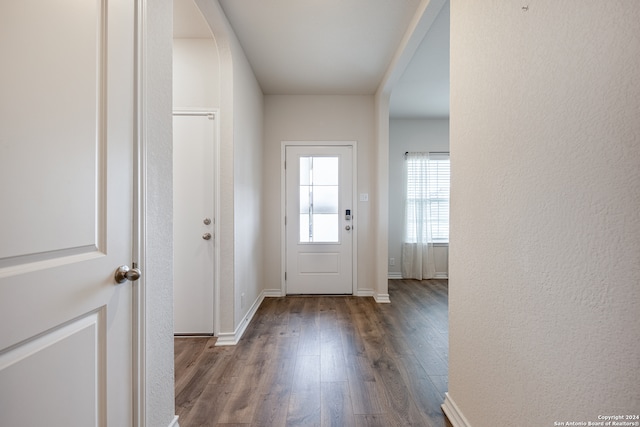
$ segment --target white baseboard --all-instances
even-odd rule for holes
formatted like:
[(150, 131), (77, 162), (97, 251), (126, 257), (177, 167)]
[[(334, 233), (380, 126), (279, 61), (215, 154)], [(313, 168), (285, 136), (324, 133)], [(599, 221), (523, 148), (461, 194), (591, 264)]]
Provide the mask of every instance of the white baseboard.
[(230, 346), (235, 345), (238, 343), (256, 312), (265, 297), (265, 291), (263, 291), (254, 302), (249, 310), (236, 328), (234, 332), (219, 333), (215, 346)]
[(389, 294), (378, 294), (372, 289), (360, 289), (356, 292), (355, 296), (362, 297), (373, 297), (376, 302), (379, 303), (390, 303)]
[(263, 291), (264, 297), (280, 297), (284, 296), (281, 289), (267, 289)]
[(169, 425), (168, 427), (180, 427), (178, 421), (178, 415), (175, 415), (172, 421)]
[(471, 427), (471, 425), (464, 416), (449, 394), (450, 393), (445, 393), (445, 400), (441, 407), (443, 411), (446, 415), (451, 423), (455, 427)]
[(388, 272), (388, 279), (391, 280), (395, 280), (402, 279), (402, 273), (400, 272)]
[(391, 302), (389, 296), (389, 294), (376, 294), (375, 293), (374, 298), (377, 303), (389, 303)]
[(236, 340), (236, 336), (235, 332), (233, 333), (224, 333), (220, 332), (218, 336), (216, 341), (215, 346), (231, 346), (236, 345), (239, 339), (238, 337)]
[(355, 292), (354, 296), (363, 297), (372, 297), (374, 296), (374, 292), (373, 289), (359, 289)]
[(434, 279), (448, 279), (448, 273), (446, 272), (436, 272), (434, 276)]

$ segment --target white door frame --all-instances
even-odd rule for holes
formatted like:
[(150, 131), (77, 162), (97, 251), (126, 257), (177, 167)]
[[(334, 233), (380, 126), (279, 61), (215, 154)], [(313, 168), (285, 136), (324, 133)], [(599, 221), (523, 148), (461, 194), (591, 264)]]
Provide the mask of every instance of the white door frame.
[(213, 115), (215, 119), (214, 122), (214, 133), (215, 143), (213, 149), (214, 158), (213, 161), (214, 172), (213, 177), (214, 181), (213, 185), (214, 193), (213, 201), (214, 205), (213, 234), (214, 257), (213, 264), (214, 271), (213, 284), (214, 288), (213, 327), (214, 336), (219, 336), (220, 328), (220, 309), (219, 305), (220, 297), (220, 290), (219, 286), (220, 280), (220, 274), (218, 266), (220, 265), (219, 235), (221, 235), (220, 226), (220, 133), (220, 108), (207, 108), (205, 109), (193, 108), (191, 109), (177, 109), (173, 110), (173, 116), (204, 116)]
[(134, 165), (133, 178), (134, 182), (133, 221), (133, 259), (143, 272), (139, 280), (132, 282), (133, 300), (132, 314), (133, 322), (133, 370), (132, 375), (133, 383), (133, 426), (142, 427), (146, 425), (146, 323), (146, 314), (145, 309), (147, 297), (146, 290), (146, 276), (144, 272), (144, 264), (146, 249), (146, 205), (147, 193), (146, 182), (147, 168), (146, 109), (146, 100), (148, 96), (146, 89), (147, 0), (138, 0), (135, 5), (136, 9), (135, 18), (135, 56), (134, 60), (136, 69), (134, 78), (135, 104), (134, 109), (136, 134), (134, 140)]
[(286, 215), (286, 172), (285, 168), (286, 150), (287, 146), (351, 146), (353, 151), (352, 160), (352, 217), (351, 224), (353, 233), (352, 234), (352, 295), (357, 294), (357, 258), (358, 226), (358, 218), (359, 212), (357, 202), (357, 145), (357, 141), (281, 141), (281, 224), (281, 296), (286, 296), (286, 282), (285, 278), (286, 266), (286, 250), (287, 250), (285, 217)]

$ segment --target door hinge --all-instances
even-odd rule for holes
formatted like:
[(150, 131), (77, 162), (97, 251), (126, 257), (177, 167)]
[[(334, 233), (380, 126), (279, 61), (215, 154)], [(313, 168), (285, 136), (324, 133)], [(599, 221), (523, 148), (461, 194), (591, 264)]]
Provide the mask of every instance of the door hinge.
[(284, 276), (285, 282), (287, 279), (287, 271), (286, 273), (285, 271)]
[(287, 225), (287, 216), (285, 216), (284, 219), (284, 224)]

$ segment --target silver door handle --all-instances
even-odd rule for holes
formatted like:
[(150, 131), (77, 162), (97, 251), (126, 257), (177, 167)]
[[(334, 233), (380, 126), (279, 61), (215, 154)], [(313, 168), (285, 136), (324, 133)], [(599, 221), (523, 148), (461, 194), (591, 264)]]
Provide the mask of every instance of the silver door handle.
[(117, 283), (123, 283), (126, 281), (134, 281), (138, 280), (141, 276), (141, 271), (137, 268), (131, 268), (127, 265), (123, 265), (118, 267), (116, 271), (114, 276)]
[(344, 228), (348, 231), (351, 230), (351, 226), (348, 225)]
[(212, 236), (211, 233), (204, 233), (202, 236), (203, 239), (206, 240), (210, 240)]

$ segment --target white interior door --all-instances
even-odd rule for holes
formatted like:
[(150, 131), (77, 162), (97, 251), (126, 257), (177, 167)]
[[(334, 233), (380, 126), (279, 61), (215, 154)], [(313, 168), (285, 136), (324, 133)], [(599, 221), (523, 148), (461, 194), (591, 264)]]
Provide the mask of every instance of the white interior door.
[(133, 222), (134, 82), (134, 1), (21, 0), (0, 2), (0, 181), (0, 382), (0, 426), (128, 426), (133, 424), (132, 283), (117, 284), (113, 275), (118, 266), (132, 263)]
[(353, 272), (352, 259), (354, 227), (352, 161), (352, 146), (305, 146), (287, 145), (286, 150), (285, 186), (286, 190), (286, 267), (285, 281), (287, 294), (353, 294)]
[(174, 127), (174, 269), (174, 329), (176, 334), (200, 334), (212, 335), (214, 331), (214, 252), (215, 248), (214, 223), (214, 152), (216, 133), (215, 115), (208, 113), (188, 113), (174, 113), (173, 123)]

